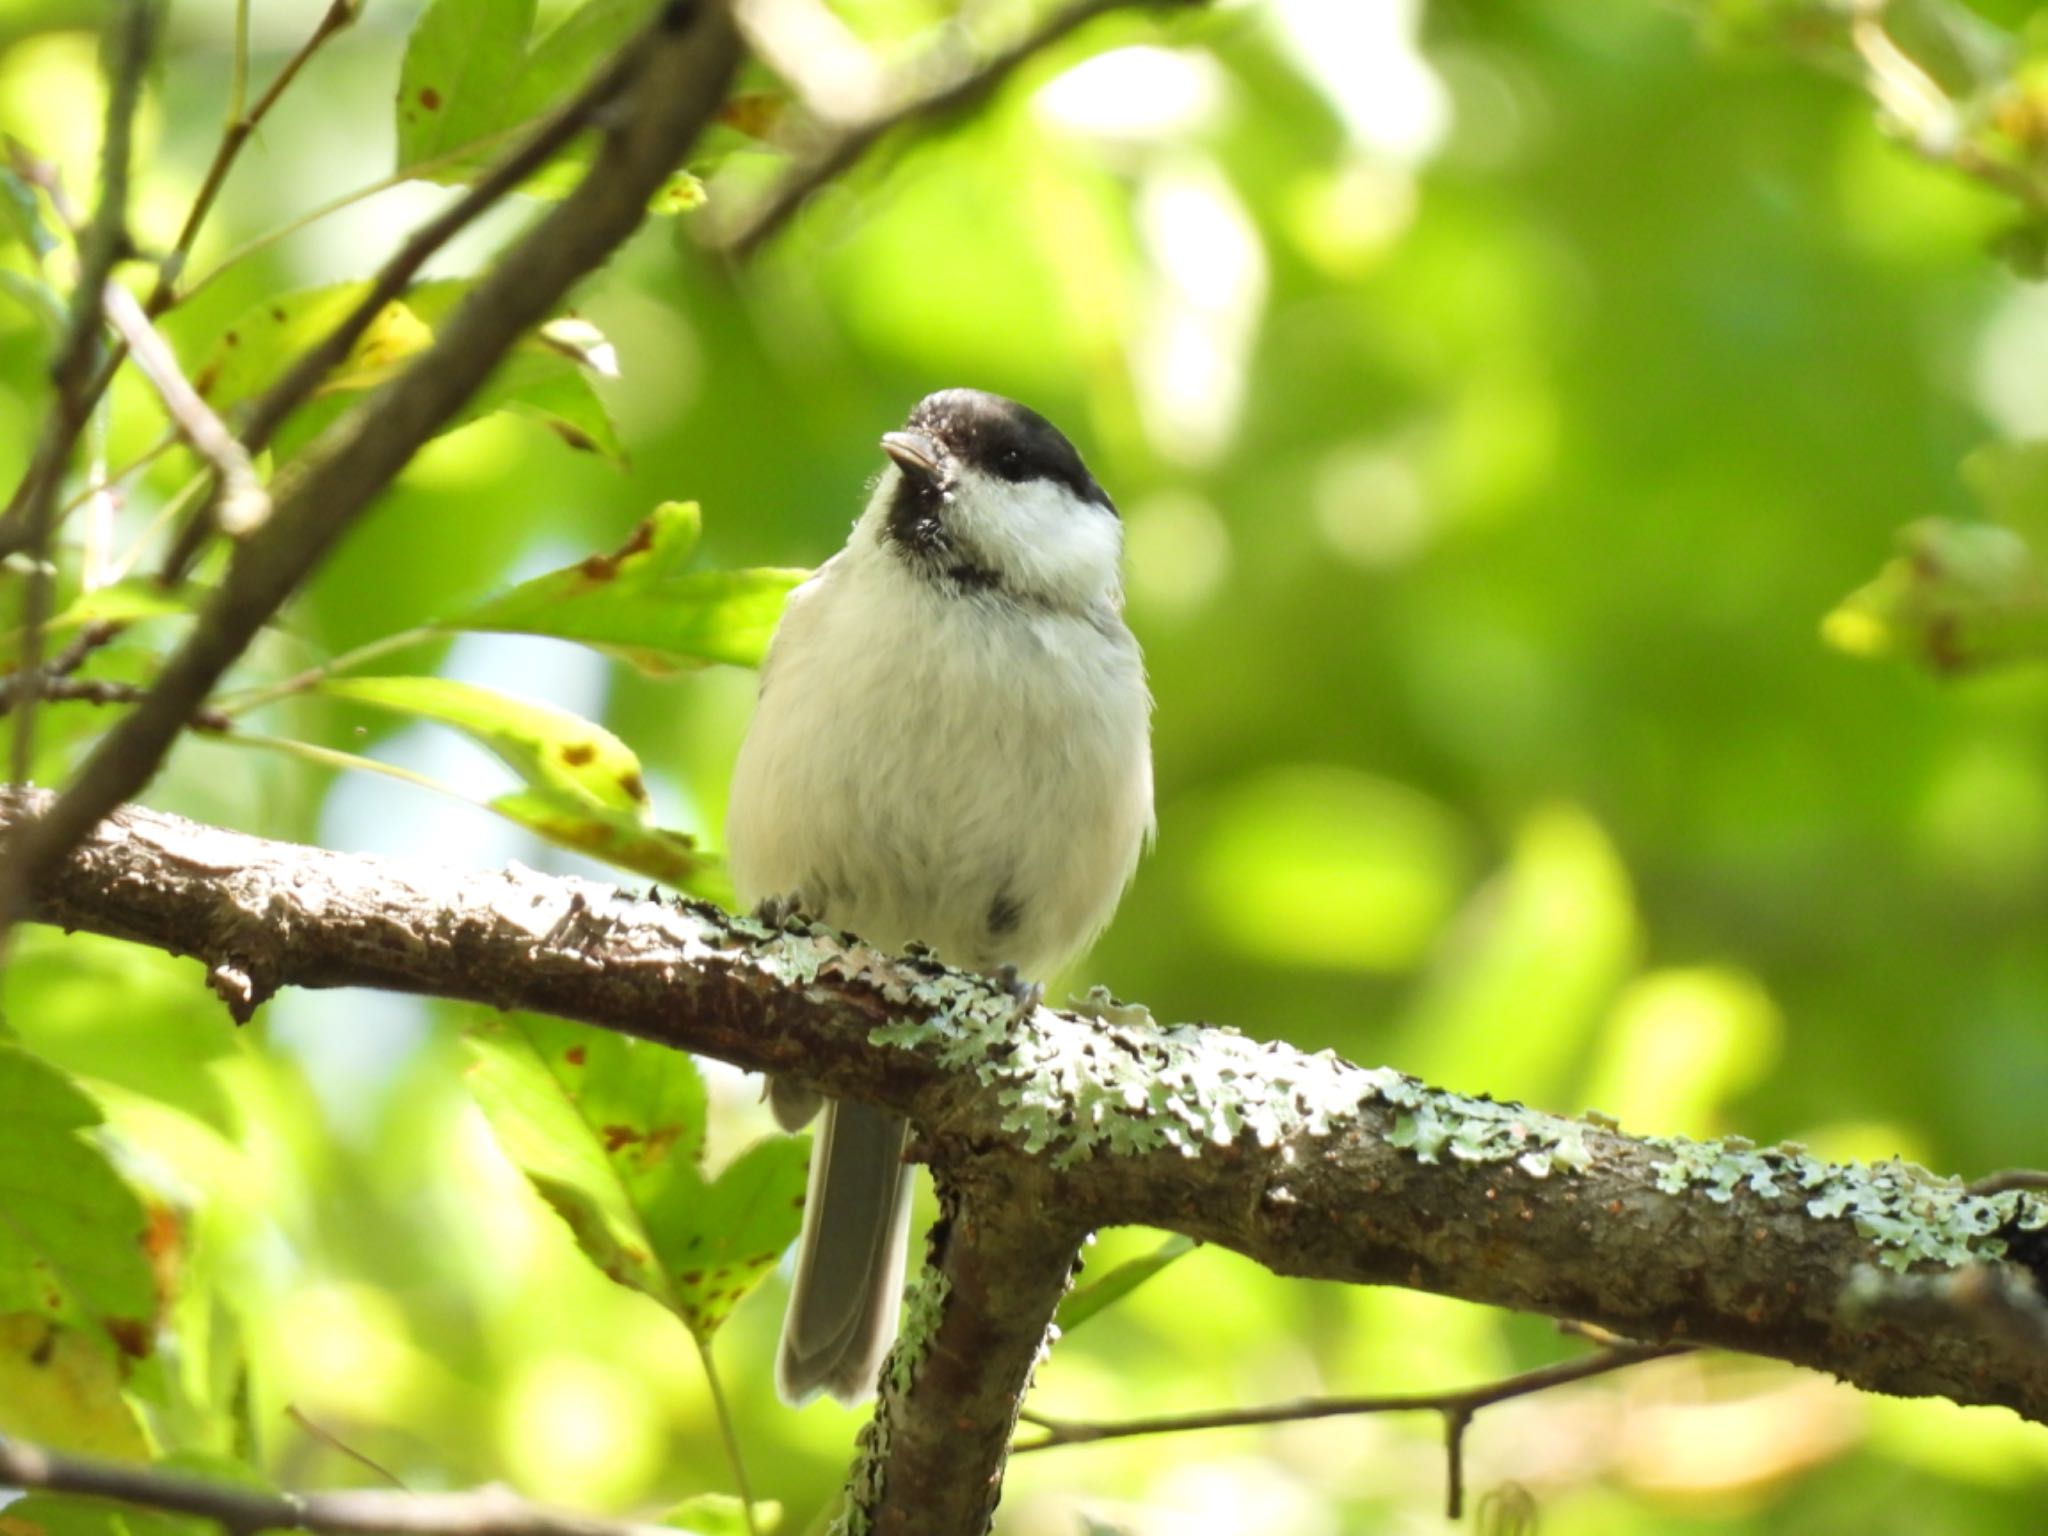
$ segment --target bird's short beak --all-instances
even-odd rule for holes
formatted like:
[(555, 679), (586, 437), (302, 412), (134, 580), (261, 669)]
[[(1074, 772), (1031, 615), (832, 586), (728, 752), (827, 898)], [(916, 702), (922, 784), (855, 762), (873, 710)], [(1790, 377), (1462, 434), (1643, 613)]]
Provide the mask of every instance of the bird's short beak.
[(907, 474), (929, 483), (939, 479), (940, 453), (935, 442), (923, 433), (908, 430), (885, 433), (879, 441), (884, 453)]

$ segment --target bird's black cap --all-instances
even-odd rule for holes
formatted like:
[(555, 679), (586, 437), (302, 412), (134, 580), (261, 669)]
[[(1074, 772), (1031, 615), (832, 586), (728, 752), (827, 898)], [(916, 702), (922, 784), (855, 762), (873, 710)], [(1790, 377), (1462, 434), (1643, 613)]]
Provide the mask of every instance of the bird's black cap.
[(893, 433), (884, 439), (885, 450), (908, 470), (920, 454), (916, 439), (925, 439), (944, 457), (1015, 484), (1044, 479), (1063, 485), (1079, 498), (1116, 512), (1111, 499), (1090, 474), (1074, 446), (1058, 428), (1037, 412), (1010, 399), (973, 389), (957, 388), (930, 394), (913, 409), (903, 433)]

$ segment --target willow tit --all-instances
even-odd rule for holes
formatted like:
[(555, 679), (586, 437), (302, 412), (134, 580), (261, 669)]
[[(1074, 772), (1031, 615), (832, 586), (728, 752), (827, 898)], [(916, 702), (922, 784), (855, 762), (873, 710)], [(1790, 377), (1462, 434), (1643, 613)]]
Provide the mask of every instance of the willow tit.
[[(888, 460), (844, 549), (792, 594), (763, 665), (758, 704), (736, 763), (726, 824), (731, 874), (742, 903), (824, 919), (890, 950), (917, 939), (951, 965), (1040, 980), (1080, 953), (1107, 922), (1153, 829), (1148, 695), (1139, 647), (1121, 617), (1121, 521), (1067, 438), (1040, 414), (998, 396), (957, 388), (930, 395), (880, 445)], [(850, 1404), (871, 1393), (897, 1326), (909, 1208), (904, 1121), (867, 1105), (824, 1105), (778, 1362), (777, 1390), (795, 1404), (823, 1390)], [(781, 1079), (769, 1091), (778, 1120), (792, 1130), (818, 1111), (817, 1095)]]

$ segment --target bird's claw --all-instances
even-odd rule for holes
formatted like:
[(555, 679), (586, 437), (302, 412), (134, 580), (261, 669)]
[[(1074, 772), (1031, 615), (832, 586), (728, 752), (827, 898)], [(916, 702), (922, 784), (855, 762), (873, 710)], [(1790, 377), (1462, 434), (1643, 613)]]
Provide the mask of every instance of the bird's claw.
[(757, 921), (772, 929), (780, 930), (810, 921), (802, 893), (794, 890), (786, 893), (764, 897), (755, 907), (754, 916)]
[(1044, 990), (1042, 983), (1022, 978), (1014, 964), (1005, 963), (992, 972), (992, 979), (1005, 990), (1016, 1003), (1020, 1015), (1028, 1014), (1035, 1010), (1043, 1000)]

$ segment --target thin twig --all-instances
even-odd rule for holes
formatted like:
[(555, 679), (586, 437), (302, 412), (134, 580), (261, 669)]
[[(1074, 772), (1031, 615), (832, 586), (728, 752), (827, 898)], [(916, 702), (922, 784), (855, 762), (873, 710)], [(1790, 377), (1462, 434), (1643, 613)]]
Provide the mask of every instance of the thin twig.
[[(647, 217), (649, 201), (696, 142), (727, 92), (740, 50), (726, 8), (719, 0), (668, 0), (648, 26), (598, 69), (594, 81), (468, 195), (414, 237), (379, 282), (394, 294), (432, 247), (538, 167), (555, 147), (606, 109), (604, 142), (579, 184), (506, 251), (439, 328), (432, 345), (286, 465), (273, 486), (274, 515), (254, 536), (237, 544), (224, 578), (144, 699), (95, 744), (64, 793), (14, 836), (0, 875), (0, 929), (25, 910), (34, 889), (109, 812), (150, 782), (199, 705), (354, 521), (437, 429), (470, 399), (518, 339), (542, 321), (572, 285), (600, 266)], [(340, 357), (324, 346), (301, 365), (308, 391)]]
[(109, 281), (104, 297), (107, 320), (124, 340), (136, 364), (157, 393), (180, 435), (220, 475), (221, 489), (217, 519), (224, 530), (235, 536), (245, 535), (261, 525), (269, 514), (269, 500), (248, 454), (186, 378), (171, 348), (152, 324), (144, 308), (122, 285)]
[[(47, 557), (57, 497), (74, 448), (92, 410), (94, 396), (87, 393), (101, 324), (103, 286), (128, 241), (126, 226), (130, 153), (143, 76), (153, 41), (157, 13), (153, 0), (127, 0), (118, 20), (102, 154), (100, 202), (81, 240), (79, 278), (65, 335), (52, 370), (55, 397), (18, 499), (21, 534), (15, 547), (26, 551), (31, 565), (22, 610), (22, 659), (13, 691), (18, 711), (13, 734), (12, 778), (25, 783), (33, 769), (34, 719), (43, 655), (43, 627), (50, 611), (52, 576)], [(0, 549), (10, 544), (0, 527)]]
[(293, 1530), (324, 1533), (328, 1536), (676, 1536), (672, 1528), (556, 1511), (526, 1502), (503, 1488), (432, 1494), (373, 1489), (301, 1493), (267, 1493), (131, 1464), (60, 1454), (0, 1434), (0, 1485), (98, 1498), (215, 1521), (231, 1532)]
[(361, 1465), (392, 1487), (401, 1491), (410, 1491), (397, 1475), (314, 1420), (295, 1405), (287, 1404), (284, 1413), (309, 1436), (346, 1458)]
[[(634, 43), (616, 52), (570, 101), (543, 120), (521, 144), (440, 213), (416, 229), (385, 264), (351, 313), (253, 403), (241, 426), (240, 440), (252, 455), (263, 450), (283, 423), (347, 357), (363, 333), (406, 288), (439, 249), (548, 162), (630, 84), (644, 64), (645, 48)], [(182, 527), (160, 569), (159, 580), (170, 586), (182, 580), (215, 520), (214, 498), (208, 497)]]
[(741, 263), (751, 258), (816, 192), (850, 168), (879, 140), (910, 123), (936, 120), (964, 108), (992, 90), (1022, 64), (1087, 23), (1108, 12), (1138, 4), (1199, 4), (1202, 0), (1073, 0), (1011, 43), (982, 58), (966, 58), (957, 32), (948, 32), (942, 41), (900, 72), (892, 89), (881, 92), (886, 104), (862, 121), (826, 133), (760, 200), (728, 226), (712, 232), (712, 246)]
[(50, 659), (43, 670), (46, 679), (67, 678), (77, 671), (84, 661), (119, 635), (124, 626), (110, 619), (87, 624), (63, 649)]
[[(41, 704), (76, 702), (102, 706), (131, 705), (141, 702), (148, 690), (142, 685), (115, 680), (44, 677), (36, 696)], [(230, 718), (216, 708), (200, 707), (190, 717), (192, 726), (207, 732), (224, 733), (232, 729)], [(14, 709), (21, 673), (0, 680), (0, 717), (5, 717)]]
[[(347, 28), (356, 18), (360, 0), (333, 0), (310, 36), (284, 64), (267, 89), (245, 113), (238, 109), (226, 126), (201, 185), (170, 252), (160, 266), (157, 280), (144, 306), (153, 319), (172, 304), (177, 279), (218, 196), (244, 147), (301, 71), (326, 42)], [(238, 74), (246, 69), (246, 8), (238, 13)], [(239, 102), (242, 85), (237, 81), (235, 101)]]
[(515, 124), (484, 134), (444, 152), (419, 161), (339, 195), (231, 249), (203, 273), (178, 290), (174, 302), (187, 302), (243, 261), (336, 212), (405, 183), (430, 178), (432, 172), (476, 157), (514, 139), (522, 125)]
[(1025, 1410), (1019, 1418), (1046, 1432), (1042, 1438), (1013, 1445), (1012, 1454), (1156, 1434), (1296, 1422), (1333, 1417), (1418, 1411), (1437, 1411), (1444, 1419), (1447, 1454), (1447, 1502), (1450, 1518), (1459, 1518), (1463, 1494), (1463, 1436), (1478, 1411), (1508, 1400), (1608, 1374), (1643, 1362), (1690, 1352), (1692, 1346), (1628, 1344), (1607, 1348), (1593, 1355), (1541, 1367), (1473, 1388), (1433, 1393), (1307, 1399), (1260, 1407), (1152, 1417), (1109, 1423), (1063, 1420)]

